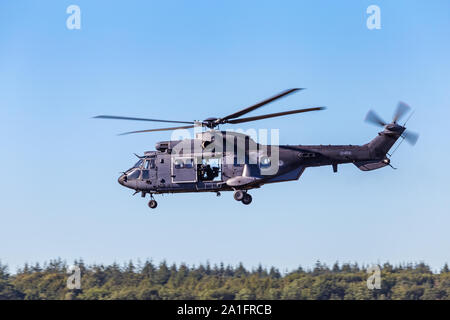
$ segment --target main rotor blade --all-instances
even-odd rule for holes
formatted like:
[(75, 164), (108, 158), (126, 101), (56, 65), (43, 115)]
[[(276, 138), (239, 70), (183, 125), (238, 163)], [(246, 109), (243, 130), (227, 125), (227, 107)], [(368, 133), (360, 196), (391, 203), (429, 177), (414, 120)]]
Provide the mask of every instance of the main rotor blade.
[(164, 131), (182, 129), (188, 129), (196, 127), (193, 125), (189, 125), (191, 126), (186, 126), (174, 127), (164, 128), (152, 129), (135, 131), (122, 133), (118, 135), (125, 135), (137, 133), (153, 132), (160, 131)]
[(411, 109), (410, 106), (405, 103), (400, 101), (397, 106), (397, 108), (394, 114), (393, 121), (395, 123), (402, 117)]
[(171, 120), (151, 119), (145, 118), (125, 117), (119, 116), (103, 115), (99, 115), (92, 118), (103, 119), (108, 119), (123, 120), (127, 120), (146, 121), (158, 122), (173, 123), (190, 124), (194, 124), (194, 122), (192, 121), (179, 121)]
[(419, 134), (408, 130), (403, 133), (403, 135), (405, 140), (412, 145), (415, 145), (419, 137)]
[(293, 88), (284, 91), (272, 97), (262, 101), (256, 104), (229, 115), (226, 116), (218, 120), (222, 123), (226, 123), (227, 121), (228, 120), (232, 119), (237, 118), (254, 110), (261, 107), (266, 104), (297, 91), (300, 90), (304, 90), (301, 88)]
[(312, 108), (300, 109), (282, 112), (263, 115), (245, 118), (228, 120), (227, 123), (234, 124), (253, 121), (259, 120), (276, 117), (285, 116), (285, 115), (301, 113), (313, 111), (317, 111), (327, 109), (324, 107), (314, 107)]
[(383, 127), (387, 124), (372, 110), (370, 110), (367, 114), (365, 118), (365, 121), (376, 125), (383, 126)]

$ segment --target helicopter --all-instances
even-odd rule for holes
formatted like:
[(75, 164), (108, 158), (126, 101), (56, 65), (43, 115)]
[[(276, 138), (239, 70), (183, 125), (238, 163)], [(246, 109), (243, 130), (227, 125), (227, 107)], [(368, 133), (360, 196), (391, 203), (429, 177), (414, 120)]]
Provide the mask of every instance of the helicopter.
[(134, 194), (141, 193), (142, 198), (150, 195), (149, 207), (154, 210), (158, 204), (154, 198), (154, 194), (177, 193), (214, 192), (219, 197), (223, 191), (234, 191), (233, 198), (247, 206), (253, 201), (249, 190), (260, 188), (266, 184), (298, 180), (307, 167), (331, 166), (335, 174), (338, 170), (338, 165), (351, 163), (364, 172), (390, 166), (395, 169), (391, 164), (389, 151), (400, 137), (413, 145), (418, 141), (418, 134), (406, 130), (405, 124), (409, 119), (402, 125), (397, 122), (411, 110), (405, 102), (399, 102), (391, 123), (384, 122), (374, 111), (370, 110), (366, 116), (366, 121), (384, 128), (374, 139), (363, 145), (271, 145), (257, 142), (248, 135), (239, 132), (215, 130), (221, 125), (242, 123), (295, 114), (324, 110), (326, 107), (314, 107), (241, 118), (242, 116), (274, 101), (298, 91), (303, 88), (291, 88), (253, 105), (223, 117), (211, 117), (201, 121), (182, 121), (103, 115), (93, 117), (99, 119), (130, 120), (179, 124), (178, 126), (126, 132), (120, 135), (151, 132), (198, 128), (203, 129), (192, 139), (174, 140), (157, 142), (154, 151), (144, 152), (135, 165), (121, 174), (117, 181), (123, 186), (135, 190)]

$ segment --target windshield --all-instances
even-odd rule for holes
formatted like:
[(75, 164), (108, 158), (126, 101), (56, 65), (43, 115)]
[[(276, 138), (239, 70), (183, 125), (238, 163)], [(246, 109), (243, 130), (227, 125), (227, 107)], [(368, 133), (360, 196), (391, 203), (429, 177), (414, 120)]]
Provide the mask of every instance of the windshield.
[(141, 167), (141, 166), (143, 162), (143, 160), (141, 159), (132, 167), (135, 168)]
[(127, 174), (127, 179), (130, 180), (134, 180), (139, 178), (140, 174), (140, 170), (136, 169), (135, 169), (131, 171)]

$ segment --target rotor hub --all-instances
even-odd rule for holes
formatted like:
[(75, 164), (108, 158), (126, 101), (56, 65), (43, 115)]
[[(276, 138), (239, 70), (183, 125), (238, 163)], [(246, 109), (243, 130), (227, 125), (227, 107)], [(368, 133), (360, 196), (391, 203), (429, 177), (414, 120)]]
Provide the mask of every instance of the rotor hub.
[(219, 118), (213, 117), (211, 117), (204, 120), (203, 121), (203, 125), (211, 129), (212, 129), (218, 125), (219, 124), (218, 122)]

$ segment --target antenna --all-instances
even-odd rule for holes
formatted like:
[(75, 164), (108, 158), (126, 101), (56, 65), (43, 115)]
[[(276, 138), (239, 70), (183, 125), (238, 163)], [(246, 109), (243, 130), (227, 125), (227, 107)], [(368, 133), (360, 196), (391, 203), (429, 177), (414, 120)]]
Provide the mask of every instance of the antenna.
[(412, 111), (412, 112), (408, 117), (403, 125), (403, 128), (406, 124), (410, 119), (415, 112), (415, 110)]
[(404, 141), (404, 137), (402, 136), (400, 137), (402, 138), (401, 141), (399, 143), (390, 155), (391, 158), (392, 156), (402, 143)]

